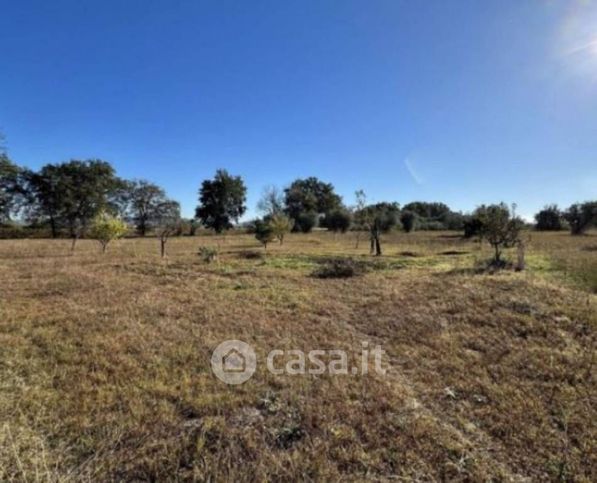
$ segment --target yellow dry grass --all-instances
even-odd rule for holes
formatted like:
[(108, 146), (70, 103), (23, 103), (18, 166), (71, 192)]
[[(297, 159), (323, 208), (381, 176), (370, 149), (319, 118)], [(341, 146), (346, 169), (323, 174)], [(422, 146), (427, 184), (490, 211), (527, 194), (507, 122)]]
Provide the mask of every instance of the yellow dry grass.
[[(373, 261), (364, 242), (356, 250), (354, 235), (289, 235), (283, 246), (271, 245), (266, 255), (251, 236), (177, 238), (168, 243), (168, 259), (161, 260), (156, 239), (134, 239), (115, 242), (103, 257), (96, 242), (82, 240), (73, 256), (66, 240), (0, 241), (0, 481), (192, 480), (207, 481), (323, 480), (474, 480), (569, 479), (594, 482), (597, 478), (597, 395), (595, 367), (597, 236), (573, 237), (566, 234), (531, 234), (527, 272), (480, 273), (475, 267), (490, 254), (486, 247), (448, 233), (397, 234), (385, 237), (384, 256)], [(241, 386), (227, 386), (211, 375), (210, 352), (225, 339), (240, 339), (254, 345), (260, 362), (271, 349), (344, 349), (357, 354), (363, 341), (383, 345), (389, 373), (358, 376), (272, 375), (260, 364), (253, 378)], [(347, 279), (319, 279), (309, 276), (322, 258), (331, 256), (354, 257), (371, 265), (366, 275)], [(219, 262), (205, 265), (198, 255), (198, 246), (220, 244)]]

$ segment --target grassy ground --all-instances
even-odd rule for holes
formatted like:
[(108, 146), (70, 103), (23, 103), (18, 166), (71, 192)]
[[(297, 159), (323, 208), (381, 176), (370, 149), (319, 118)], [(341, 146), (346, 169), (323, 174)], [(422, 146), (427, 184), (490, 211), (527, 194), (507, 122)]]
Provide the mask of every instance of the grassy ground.
[[(219, 262), (205, 265), (197, 254), (199, 246), (215, 244), (213, 237), (171, 239), (166, 260), (160, 260), (157, 240), (119, 240), (102, 256), (96, 243), (83, 240), (72, 257), (66, 240), (0, 241), (0, 480), (34, 481), (113, 480), (397, 480), (597, 480), (597, 388), (595, 380), (597, 237), (532, 233), (527, 256), (528, 271), (490, 274), (475, 270), (489, 255), (487, 248), (445, 232), (387, 235), (383, 258), (369, 258), (365, 241), (355, 250), (354, 235), (290, 235), (282, 247), (272, 245), (265, 257), (251, 236), (230, 236), (220, 242)], [(211, 375), (210, 352), (225, 339), (241, 339), (253, 345), (261, 362), (271, 349), (342, 349), (359, 354), (362, 341), (383, 345), (387, 375), (272, 375), (260, 363), (253, 378), (241, 386), (227, 386)], [(369, 268), (363, 276), (345, 279), (319, 279), (309, 275), (329, 256), (353, 257)]]

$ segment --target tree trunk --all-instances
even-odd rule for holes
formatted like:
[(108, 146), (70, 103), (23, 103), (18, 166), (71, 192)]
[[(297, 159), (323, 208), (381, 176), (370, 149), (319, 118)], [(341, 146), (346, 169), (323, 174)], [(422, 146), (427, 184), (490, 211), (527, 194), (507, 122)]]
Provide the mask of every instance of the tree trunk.
[(72, 235), (71, 248), (71, 252), (73, 252), (74, 254), (76, 244), (78, 237), (76, 234), (74, 235)]
[(57, 230), (55, 218), (51, 217), (50, 218), (51, 235), (53, 239), (57, 238)]
[(107, 245), (109, 244), (105, 243), (102, 243), (102, 253), (104, 253), (105, 254), (107, 249)]
[(160, 241), (161, 247), (161, 258), (164, 258), (165, 256), (165, 251), (166, 241), (165, 239), (161, 239)]
[(495, 253), (494, 260), (496, 265), (498, 265), (500, 262), (501, 254), (499, 249), (499, 245), (495, 244), (494, 247)]
[(526, 268), (525, 259), (525, 246), (523, 241), (519, 241), (517, 245), (517, 263), (516, 270), (518, 271), (522, 271)]
[(375, 239), (376, 252), (376, 256), (381, 256), (382, 254), (381, 246), (379, 236), (378, 234)]

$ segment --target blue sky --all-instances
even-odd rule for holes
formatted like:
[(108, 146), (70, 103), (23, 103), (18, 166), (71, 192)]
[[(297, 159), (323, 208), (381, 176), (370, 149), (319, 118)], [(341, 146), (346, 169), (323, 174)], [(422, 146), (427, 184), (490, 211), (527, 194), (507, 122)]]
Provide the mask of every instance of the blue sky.
[(32, 168), (69, 159), (101, 158), (111, 162), (122, 177), (149, 179), (163, 186), (192, 215), (200, 182), (221, 167), (244, 177), (249, 190), (248, 203), (250, 217), (264, 185), (286, 185), (295, 178), (313, 175), (332, 182), (349, 205), (356, 189), (363, 188), (371, 201), (444, 201), (455, 209), (467, 211), (484, 202), (518, 202), (520, 213), (528, 217), (548, 201), (565, 205), (597, 196), (597, 5), (594, 1), (498, 0), (386, 0), (158, 1), (0, 0), (0, 130), (4, 132), (9, 153), (15, 162)]

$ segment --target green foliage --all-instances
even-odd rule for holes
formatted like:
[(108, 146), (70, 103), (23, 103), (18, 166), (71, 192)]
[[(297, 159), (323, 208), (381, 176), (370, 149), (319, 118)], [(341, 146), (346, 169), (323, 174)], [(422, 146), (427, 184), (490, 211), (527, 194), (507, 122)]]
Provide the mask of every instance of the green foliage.
[(411, 211), (406, 210), (401, 213), (400, 219), (404, 232), (408, 233), (412, 232), (415, 228), (417, 224), (417, 215)]
[(266, 249), (268, 244), (276, 239), (276, 235), (268, 219), (264, 219), (262, 220), (258, 219), (254, 223), (254, 230), (255, 238), (263, 244)]
[(339, 259), (325, 260), (322, 265), (313, 272), (314, 277), (326, 279), (327, 278), (348, 278), (360, 275), (365, 271), (363, 265), (358, 263), (351, 259), (337, 258)]
[(293, 219), (280, 212), (268, 217), (268, 223), (270, 227), (275, 238), (279, 240), (280, 244), (283, 244), (284, 239), (285, 235), (291, 231), (294, 225)]
[(199, 249), (199, 255), (204, 262), (206, 263), (210, 263), (216, 260), (217, 260), (218, 254), (218, 249), (215, 247), (201, 246)]
[(457, 231), (462, 230), (464, 226), (465, 218), (463, 214), (459, 212), (455, 212), (451, 211), (450, 213), (446, 214), (441, 222), (443, 229)]
[(168, 210), (170, 201), (167, 197), (164, 190), (158, 186), (145, 180), (136, 180), (128, 184), (130, 211), (130, 215), (133, 222), (139, 235), (145, 236), (149, 230), (155, 228), (160, 222), (164, 215), (164, 210)]
[(24, 200), (24, 190), (22, 178), (23, 171), (9, 159), (5, 153), (0, 153), (0, 225), (11, 222), (11, 216), (17, 213), (21, 207)]
[(300, 213), (294, 220), (293, 230), (298, 231), (304, 233), (310, 233), (317, 223), (317, 214), (313, 212), (306, 212), (304, 213)]
[(45, 165), (39, 172), (30, 174), (28, 179), (34, 202), (32, 208), (34, 217), (48, 220), (51, 227), (53, 236), (57, 236), (57, 230), (62, 227), (67, 228), (69, 235), (75, 239), (81, 236), (95, 216), (103, 210), (117, 211), (115, 204), (123, 187), (123, 181), (117, 178), (113, 169), (109, 163), (99, 160), (93, 160), (83, 161), (73, 160), (65, 163)]
[(449, 229), (441, 222), (432, 220), (428, 221), (422, 220), (417, 219), (415, 226), (418, 231), (439, 231)]
[(332, 184), (323, 182), (315, 177), (311, 177), (304, 179), (296, 179), (290, 186), (284, 190), (285, 196), (285, 212), (296, 222), (294, 230), (308, 232), (314, 225), (307, 230), (308, 224), (300, 221), (301, 216), (308, 213), (310, 217), (330, 212), (341, 207), (341, 198), (334, 192), (334, 188)]
[(563, 222), (563, 214), (556, 205), (547, 205), (535, 215), (535, 229), (541, 231), (556, 231), (564, 229)]
[(197, 208), (196, 215), (206, 227), (213, 229), (218, 234), (233, 227), (233, 222), (237, 222), (239, 218), (243, 215), (246, 209), (245, 203), (246, 199), (246, 188), (242, 179), (240, 176), (230, 176), (226, 170), (218, 170), (213, 180), (207, 180), (203, 181), (199, 194), (199, 198), (200, 204)]
[(415, 201), (404, 206), (402, 210), (414, 213), (417, 219), (416, 225), (416, 229), (421, 230), (460, 230), (463, 228), (464, 218), (461, 213), (453, 212), (446, 204), (439, 202), (429, 202)]
[(118, 218), (113, 216), (106, 212), (102, 211), (96, 215), (91, 224), (89, 234), (90, 237), (96, 239), (102, 247), (102, 251), (105, 252), (109, 243), (113, 240), (117, 239), (127, 234), (128, 228), (125, 222)]
[(476, 214), (465, 216), (463, 224), (464, 234), (464, 238), (471, 238), (481, 236), (482, 229), (483, 225), (482, 226), (482, 221)]
[[(363, 225), (369, 232), (371, 245), (370, 250), (372, 254), (374, 253), (378, 256), (382, 255), (381, 246), (381, 242), (380, 235), (389, 231), (399, 223), (400, 207), (398, 203), (393, 203), (384, 202), (367, 206), (356, 211), (354, 215)], [(357, 194), (362, 194), (362, 200), (364, 200), (364, 193), (358, 191)]]
[(184, 233), (188, 236), (195, 236), (198, 228), (199, 228), (200, 224), (198, 222), (195, 218), (192, 218), (188, 219), (186, 218), (181, 220), (181, 227)]
[(321, 226), (324, 227), (333, 232), (338, 232), (345, 233), (349, 229), (351, 225), (352, 217), (350, 213), (345, 209), (336, 209), (331, 212), (327, 213), (321, 221)]
[(155, 220), (157, 234), (160, 239), (161, 253), (162, 258), (166, 255), (165, 248), (169, 237), (182, 234), (183, 226), (180, 211), (180, 206), (178, 202), (170, 200), (167, 200), (160, 203), (156, 208)]
[(381, 202), (376, 204), (367, 206), (365, 209), (365, 218), (370, 221), (367, 222), (373, 226), (382, 233), (386, 233), (399, 224), (400, 211), (400, 207), (398, 203)]
[(403, 208), (403, 210), (416, 214), (419, 218), (433, 220), (442, 220), (452, 212), (446, 204), (439, 202), (426, 202), (416, 201), (406, 204)]
[(597, 201), (586, 201), (588, 202), (574, 204), (568, 208), (564, 214), (564, 217), (569, 223), (572, 235), (579, 235), (584, 233), (589, 227), (597, 225)]
[(501, 249), (512, 247), (520, 241), (520, 232), (524, 225), (523, 221), (514, 214), (514, 207), (510, 211), (505, 203), (491, 205), (482, 205), (476, 209), (473, 216), (477, 218), (481, 224), (480, 234), (483, 239), (487, 240), (494, 249), (495, 253), (493, 262), (496, 266), (501, 264)]

